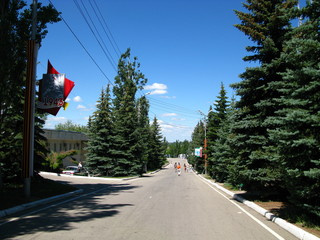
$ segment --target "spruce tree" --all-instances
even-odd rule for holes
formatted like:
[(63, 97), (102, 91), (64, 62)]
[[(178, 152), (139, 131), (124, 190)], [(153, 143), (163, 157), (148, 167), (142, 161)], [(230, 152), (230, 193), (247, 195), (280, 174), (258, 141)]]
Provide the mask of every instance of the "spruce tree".
[(226, 95), (226, 91), (224, 87), (223, 83), (221, 83), (221, 87), (217, 101), (214, 104), (214, 109), (210, 108), (208, 116), (207, 131), (207, 143), (208, 165), (208, 173), (212, 175), (212, 167), (215, 163), (214, 162), (215, 160), (212, 155), (214, 154), (214, 150), (213, 148), (215, 144), (218, 139), (218, 133), (224, 122), (226, 121), (228, 104), (228, 98)]
[(106, 90), (102, 89), (99, 101), (98, 99), (97, 109), (90, 118), (88, 126), (89, 132), (89, 139), (88, 143), (87, 152), (86, 166), (89, 170), (89, 172), (95, 175), (109, 176), (113, 176), (115, 174), (114, 170), (115, 163), (113, 155), (113, 144), (114, 138), (113, 121), (112, 106), (110, 94), (110, 87), (108, 84)]
[(140, 146), (139, 141), (140, 135), (138, 121), (138, 113), (136, 103), (136, 95), (137, 91), (143, 88), (147, 81), (143, 74), (139, 71), (140, 65), (135, 57), (132, 63), (130, 60), (130, 49), (128, 49), (121, 57), (118, 64), (118, 74), (115, 78), (113, 90), (114, 99), (113, 99), (115, 122), (114, 121), (115, 137), (115, 146), (116, 151), (114, 152), (117, 162), (117, 163), (114, 169), (116, 175), (120, 176), (135, 175), (140, 173), (144, 163), (142, 161), (137, 155)]
[(149, 170), (153, 170), (160, 169), (163, 165), (165, 162), (165, 146), (163, 143), (163, 138), (161, 134), (161, 130), (160, 126), (156, 117), (154, 117), (153, 122), (150, 127), (150, 133), (151, 131), (149, 147), (150, 147), (150, 152), (148, 164), (148, 168)]
[(171, 142), (168, 146), (167, 153), (173, 157), (177, 157), (180, 155), (178, 154), (183, 154), (188, 155), (189, 143), (189, 141), (185, 140), (183, 142), (176, 140), (176, 142), (172, 143)]
[(150, 150), (151, 152), (149, 145), (149, 139), (151, 134), (150, 130), (148, 112), (149, 114), (149, 103), (146, 97), (147, 96), (143, 96), (138, 99), (137, 105), (138, 117), (138, 127), (139, 143), (136, 154), (135, 154), (140, 161), (139, 166), (141, 163), (141, 168), (138, 173), (141, 174), (148, 171), (147, 165), (149, 160)]
[(245, 72), (240, 75), (242, 82), (232, 85), (241, 99), (237, 102), (236, 109), (238, 107), (236, 123), (233, 127), (233, 132), (236, 136), (235, 144), (233, 147), (237, 153), (236, 158), (238, 169), (238, 179), (234, 180), (240, 183), (244, 183), (247, 188), (262, 190), (267, 187), (276, 189), (280, 186), (282, 181), (281, 174), (281, 169), (277, 161), (269, 156), (265, 150), (270, 143), (268, 139), (268, 129), (274, 129), (277, 123), (265, 121), (267, 118), (275, 115), (279, 107), (277, 100), (280, 96), (278, 90), (274, 87), (274, 83), (283, 81), (281, 73), (285, 72), (286, 64), (282, 62), (280, 57), (284, 47), (284, 42), (290, 31), (292, 31), (291, 23), (292, 17), (291, 12), (295, 7), (298, 1), (292, 0), (276, 0), (272, 1), (266, 0), (248, 0), (243, 5), (249, 12), (244, 12), (236, 11), (237, 16), (241, 19), (241, 24), (234, 25), (240, 30), (246, 34), (256, 45), (247, 47), (247, 51), (254, 54), (244, 57), (244, 61), (253, 61), (258, 63), (258, 66), (247, 68)]
[(191, 141), (189, 145), (188, 153), (189, 157), (189, 163), (191, 163), (198, 172), (202, 172), (204, 169), (204, 161), (203, 157), (199, 157), (195, 156), (195, 148), (203, 147), (204, 146), (205, 130), (204, 123), (201, 121), (199, 121), (194, 129), (191, 137)]
[(232, 98), (231, 103), (226, 110), (226, 114), (225, 119), (221, 124), (216, 134), (217, 138), (213, 145), (211, 146), (212, 154), (210, 159), (210, 173), (213, 178), (220, 182), (226, 182), (233, 183), (231, 179), (237, 178), (237, 173), (234, 165), (233, 156), (237, 153), (233, 152), (232, 148), (234, 137), (231, 130), (234, 122), (236, 112), (235, 105), (235, 100), (236, 99)]
[(290, 33), (290, 38), (285, 44), (285, 49), (281, 56), (281, 60), (288, 65), (287, 69), (282, 75), (284, 81), (276, 84), (280, 96), (277, 100), (283, 109), (278, 110), (276, 116), (268, 118), (268, 121), (277, 123), (277, 129), (269, 129), (269, 135), (274, 144), (268, 148), (269, 153), (284, 167), (282, 172), (285, 186), (289, 194), (289, 199), (291, 203), (317, 215), (319, 220), (320, 214), (319, 200), (320, 198), (320, 133), (320, 67), (319, 63), (320, 55), (320, 39), (319, 34), (320, 12), (320, 1), (315, 1), (308, 3), (306, 7), (296, 13), (296, 17), (302, 17), (303, 23)]

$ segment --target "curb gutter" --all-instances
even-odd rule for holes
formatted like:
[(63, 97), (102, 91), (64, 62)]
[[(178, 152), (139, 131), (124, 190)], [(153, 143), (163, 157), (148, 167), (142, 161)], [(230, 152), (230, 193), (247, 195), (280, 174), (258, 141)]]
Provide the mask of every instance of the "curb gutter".
[(320, 240), (318, 237), (308, 232), (307, 232), (300, 228), (280, 218), (254, 203), (245, 199), (234, 193), (211, 181), (198, 174), (197, 175), (220, 190), (224, 192), (230, 196), (234, 199), (242, 203), (251, 208), (265, 217), (269, 220), (275, 223), (295, 236), (301, 240)]
[(37, 206), (48, 203), (64, 198), (72, 196), (78, 194), (82, 193), (83, 191), (84, 190), (80, 189), (79, 190), (55, 196), (28, 203), (27, 203), (14, 207), (3, 210), (0, 211), (0, 217), (4, 217), (15, 213), (21, 211)]

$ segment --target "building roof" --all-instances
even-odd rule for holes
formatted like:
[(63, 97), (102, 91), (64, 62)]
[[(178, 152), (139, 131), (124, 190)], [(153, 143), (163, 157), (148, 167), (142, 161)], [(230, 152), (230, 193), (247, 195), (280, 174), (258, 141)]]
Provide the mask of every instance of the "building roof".
[(79, 132), (69, 131), (63, 130), (47, 129), (43, 129), (44, 131), (44, 137), (51, 140), (64, 140), (83, 141), (88, 141), (88, 137), (85, 133)]

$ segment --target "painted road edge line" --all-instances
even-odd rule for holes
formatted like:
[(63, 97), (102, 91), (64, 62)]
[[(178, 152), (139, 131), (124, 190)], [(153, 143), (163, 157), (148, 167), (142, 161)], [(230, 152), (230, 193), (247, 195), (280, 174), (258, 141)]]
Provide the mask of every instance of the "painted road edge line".
[(301, 240), (320, 240), (318, 237), (284, 220), (271, 213), (265, 209), (250, 201), (244, 199), (238, 195), (211, 181), (198, 174), (199, 177), (210, 184), (229, 195), (230, 196), (234, 199), (244, 204), (259, 213), (265, 217), (269, 220), (275, 223), (292, 234), (296, 237)]

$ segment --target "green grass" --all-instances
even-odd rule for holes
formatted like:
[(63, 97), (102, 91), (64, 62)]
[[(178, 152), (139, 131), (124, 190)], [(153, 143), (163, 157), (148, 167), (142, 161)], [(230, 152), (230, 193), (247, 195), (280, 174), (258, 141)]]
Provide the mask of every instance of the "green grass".
[(225, 188), (232, 191), (237, 191), (241, 189), (237, 187), (232, 185), (233, 184), (225, 183), (223, 185), (224, 189)]
[(76, 188), (71, 186), (58, 183), (51, 180), (45, 179), (39, 178), (41, 179), (32, 180), (31, 187), (31, 197), (28, 199), (25, 198), (24, 193), (23, 184), (17, 184), (19, 183), (11, 184), (5, 184), (0, 191), (1, 198), (0, 199), (0, 210), (1, 210), (17, 206), (26, 203), (58, 195), (77, 190)]

